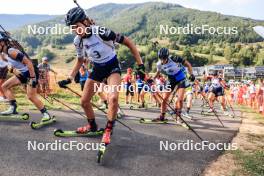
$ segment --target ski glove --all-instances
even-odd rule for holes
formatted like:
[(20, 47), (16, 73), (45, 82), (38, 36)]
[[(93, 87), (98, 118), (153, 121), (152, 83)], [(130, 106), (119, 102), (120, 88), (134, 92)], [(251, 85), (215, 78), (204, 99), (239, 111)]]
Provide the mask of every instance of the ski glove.
[(62, 88), (67, 88), (66, 85), (70, 84), (72, 82), (71, 79), (67, 78), (69, 79), (63, 80), (58, 82), (59, 87)]
[(31, 88), (36, 88), (37, 87), (37, 83), (38, 83), (36, 78), (34, 76), (33, 78), (29, 78), (28, 82), (29, 86), (33, 87)]
[(139, 75), (140, 79), (143, 80), (144, 80), (145, 76), (145, 68), (144, 64), (139, 64), (141, 65), (138, 65), (137, 69), (136, 67), (137, 73), (135, 74)]
[(189, 77), (189, 80), (193, 82), (194, 80), (195, 82), (195, 77), (192, 73)]

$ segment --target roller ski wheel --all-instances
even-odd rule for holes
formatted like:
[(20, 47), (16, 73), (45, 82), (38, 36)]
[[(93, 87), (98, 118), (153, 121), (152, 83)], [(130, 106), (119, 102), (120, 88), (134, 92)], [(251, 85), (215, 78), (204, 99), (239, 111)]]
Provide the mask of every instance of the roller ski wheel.
[(78, 133), (75, 131), (71, 131), (67, 130), (67, 132), (65, 129), (65, 131), (61, 129), (55, 129), (54, 131), (54, 135), (57, 137), (95, 137), (103, 135), (104, 129), (102, 128), (97, 131), (93, 132), (90, 132), (92, 131), (85, 133)]
[(134, 106), (130, 106), (129, 109), (132, 110), (134, 109)]
[(166, 119), (163, 121), (154, 121), (150, 119), (146, 119), (142, 118), (138, 121), (141, 123), (148, 124), (167, 124), (168, 123), (168, 119)]
[(22, 113), (22, 119), (25, 120), (29, 120), (29, 116), (30, 117), (28, 113), (24, 113), (23, 115)]
[(0, 118), (11, 119), (17, 120), (21, 120), (25, 121), (29, 120), (30, 117), (28, 113), (25, 113), (21, 114), (16, 114), (4, 115), (0, 115)]
[(30, 123), (30, 127), (35, 130), (36, 129), (38, 129), (48, 125), (52, 124), (56, 122), (55, 116), (51, 116), (53, 117), (49, 120), (47, 121), (42, 122), (44, 121), (42, 121), (38, 123), (33, 121)]
[(103, 158), (106, 151), (107, 144), (106, 146), (105, 144), (101, 146), (100, 147), (97, 154), (97, 163), (99, 164), (103, 164)]

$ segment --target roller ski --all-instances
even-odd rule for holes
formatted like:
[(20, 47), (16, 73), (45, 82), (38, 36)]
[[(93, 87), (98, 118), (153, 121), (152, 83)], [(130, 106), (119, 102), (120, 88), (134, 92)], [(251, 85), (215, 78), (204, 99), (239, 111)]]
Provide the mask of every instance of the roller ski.
[(138, 121), (141, 123), (148, 124), (167, 124), (168, 123), (168, 119), (164, 119), (166, 118), (162, 119), (159, 117), (160, 118), (152, 119), (146, 119), (142, 118)]
[(174, 116), (174, 119), (176, 123), (176, 125), (182, 126), (182, 127), (187, 129), (190, 130), (189, 126), (185, 123), (184, 122), (182, 119), (182, 118), (181, 114), (182, 115), (181, 111), (174, 110), (176, 111), (174, 111), (176, 116), (175, 118)]
[(189, 112), (184, 112), (186, 113), (182, 113), (182, 116), (191, 120), (192, 120), (193, 117), (191, 116)]
[(180, 126), (189, 130), (191, 129), (185, 124), (185, 123), (178, 119), (175, 119), (176, 124)]
[(0, 118), (3, 119), (17, 120), (21, 120), (25, 121), (29, 119), (29, 114), (26, 113), (20, 114), (16, 111), (16, 106), (10, 106), (8, 110), (5, 111), (0, 113)]
[(100, 147), (99, 148), (97, 155), (97, 162), (98, 164), (102, 164), (103, 162), (103, 158), (106, 152), (107, 148), (107, 146), (108, 148), (111, 142), (111, 136), (113, 132), (113, 130), (114, 122), (110, 122), (108, 121), (105, 129), (103, 135)]
[(30, 117), (28, 113), (22, 113), (24, 114), (15, 113), (17, 114), (13, 114), (5, 115), (7, 114), (3, 115), (5, 114), (0, 114), (0, 119), (13, 120), (20, 120), (25, 121), (29, 120)]
[(227, 116), (233, 118), (235, 117), (234, 114), (229, 113), (229, 112), (224, 110), (223, 113), (224, 116)]
[(51, 117), (48, 113), (44, 113), (42, 118), (40, 122), (38, 123), (33, 121), (30, 123), (30, 127), (33, 129), (38, 129), (48, 125), (52, 124), (56, 122), (55, 116), (53, 116)]
[(65, 130), (65, 131), (61, 129), (58, 129), (54, 130), (54, 135), (57, 137), (93, 137), (102, 136), (104, 131), (104, 129), (102, 128), (96, 131), (90, 131), (83, 133), (79, 133), (75, 130), (71, 131), (69, 130)]
[(209, 111), (205, 111), (203, 110), (201, 111), (201, 115), (209, 116), (213, 116), (217, 115), (217, 111), (216, 111), (212, 109), (207, 110)]
[(136, 106), (131, 105), (129, 108), (131, 110), (136, 110), (145, 109), (146, 110), (147, 109), (147, 105), (144, 103), (142, 103), (142, 104), (136, 107)]

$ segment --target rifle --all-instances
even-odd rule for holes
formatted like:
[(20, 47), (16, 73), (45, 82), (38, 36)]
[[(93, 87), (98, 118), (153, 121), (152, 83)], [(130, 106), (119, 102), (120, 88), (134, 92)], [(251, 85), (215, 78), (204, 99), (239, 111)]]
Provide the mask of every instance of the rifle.
[(28, 54), (26, 53), (24, 49), (17, 40), (13, 39), (10, 34), (10, 33), (7, 32), (1, 24), (0, 27), (3, 31), (9, 38), (11, 43), (15, 45), (15, 47), (19, 50), (28, 58), (29, 58)]

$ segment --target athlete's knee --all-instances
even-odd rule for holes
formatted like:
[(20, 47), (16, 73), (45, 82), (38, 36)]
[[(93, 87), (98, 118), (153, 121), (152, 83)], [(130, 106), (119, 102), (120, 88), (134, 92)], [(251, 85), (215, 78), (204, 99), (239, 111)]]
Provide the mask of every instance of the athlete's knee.
[(89, 100), (82, 98), (81, 99), (81, 106), (84, 108), (89, 106), (90, 104), (91, 106), (90, 100)]

